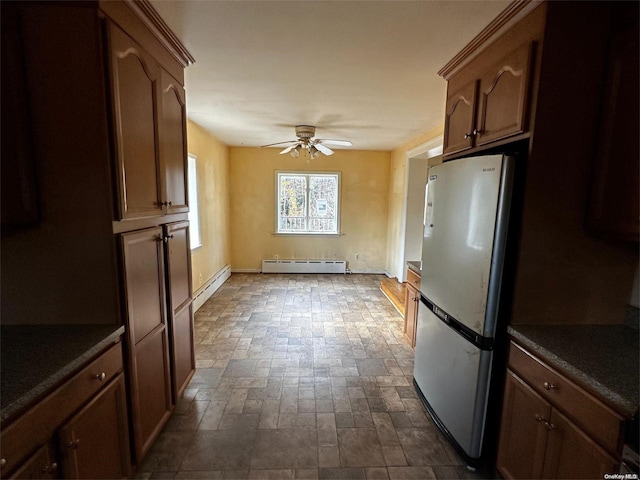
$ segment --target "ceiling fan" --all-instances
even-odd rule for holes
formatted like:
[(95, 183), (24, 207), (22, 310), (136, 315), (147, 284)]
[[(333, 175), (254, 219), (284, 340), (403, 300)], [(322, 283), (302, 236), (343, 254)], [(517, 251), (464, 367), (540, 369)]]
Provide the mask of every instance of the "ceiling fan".
[(278, 153), (283, 154), (289, 153), (294, 157), (298, 157), (301, 150), (306, 149), (312, 159), (317, 157), (321, 152), (325, 155), (333, 155), (335, 152), (325, 145), (344, 146), (352, 146), (352, 142), (346, 140), (318, 139), (314, 139), (316, 127), (309, 125), (298, 125), (294, 129), (298, 140), (293, 140), (275, 143), (261, 146), (261, 148), (282, 145), (291, 144)]

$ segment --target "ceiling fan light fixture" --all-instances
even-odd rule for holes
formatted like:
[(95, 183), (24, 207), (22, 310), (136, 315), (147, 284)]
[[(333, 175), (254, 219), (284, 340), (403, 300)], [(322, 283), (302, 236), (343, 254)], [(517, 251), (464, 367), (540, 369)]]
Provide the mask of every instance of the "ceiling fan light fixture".
[(319, 154), (320, 153), (318, 149), (313, 145), (309, 147), (309, 155), (311, 159), (315, 159)]
[(295, 158), (298, 158), (300, 153), (301, 147), (301, 145), (298, 145), (290, 151), (290, 155)]

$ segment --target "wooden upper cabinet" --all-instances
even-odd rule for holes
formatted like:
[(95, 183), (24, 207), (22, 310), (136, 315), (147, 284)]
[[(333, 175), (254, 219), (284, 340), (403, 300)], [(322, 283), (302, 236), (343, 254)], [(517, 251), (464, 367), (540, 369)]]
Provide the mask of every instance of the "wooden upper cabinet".
[(443, 153), (448, 154), (454, 153), (468, 149), (473, 146), (473, 132), (475, 128), (477, 81), (474, 80), (459, 90), (448, 95), (446, 103), (445, 122), (444, 130), (445, 142)]
[(161, 182), (163, 194), (163, 202), (166, 213), (181, 213), (188, 212), (187, 176), (186, 123), (186, 108), (184, 88), (164, 70), (160, 68), (161, 88), (160, 112), (158, 120)]
[(157, 144), (157, 126), (156, 119), (159, 70), (154, 60), (132, 39), (114, 24), (109, 25), (113, 107), (114, 113), (119, 191), (120, 213), (121, 219), (127, 219), (163, 215), (160, 192), (159, 159)]
[(446, 105), (443, 154), (452, 154), (491, 143), (508, 137), (526, 132), (528, 124), (528, 97), (532, 57), (534, 46), (534, 42), (527, 42), (505, 56), (499, 62), (494, 61), (500, 51), (494, 52), (491, 48), (477, 56), (475, 69), (479, 72), (478, 78), (468, 81), (468, 74), (461, 72), (467, 79), (465, 83), (455, 76), (450, 79)]
[(525, 43), (492, 67), (481, 77), (479, 89), (477, 126), (476, 139), (476, 145), (484, 145), (494, 141), (524, 132), (527, 125), (527, 103), (530, 75), (530, 67), (533, 48), (533, 43)]

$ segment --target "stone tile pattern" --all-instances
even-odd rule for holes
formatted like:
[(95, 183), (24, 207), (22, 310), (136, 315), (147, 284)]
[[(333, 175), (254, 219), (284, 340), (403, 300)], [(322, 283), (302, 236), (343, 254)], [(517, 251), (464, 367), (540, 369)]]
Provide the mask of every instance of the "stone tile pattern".
[(412, 382), (413, 352), (403, 339), (403, 319), (379, 290), (381, 275), (292, 275), (234, 274), (195, 314), (197, 371), (164, 430), (136, 472), (135, 478), (218, 479), (419, 479), (484, 478), (485, 474), (471, 473), (437, 429), (417, 398)]

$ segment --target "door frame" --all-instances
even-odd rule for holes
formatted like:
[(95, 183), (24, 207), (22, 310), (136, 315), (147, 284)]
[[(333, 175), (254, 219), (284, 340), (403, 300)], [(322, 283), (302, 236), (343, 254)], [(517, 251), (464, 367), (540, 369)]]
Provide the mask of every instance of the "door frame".
[(406, 151), (403, 199), (401, 213), (401, 218), (399, 236), (399, 241), (400, 253), (398, 257), (398, 263), (396, 266), (397, 276), (398, 282), (402, 283), (406, 281), (406, 261), (417, 260), (414, 258), (407, 258), (407, 227), (410, 221), (407, 214), (409, 202), (409, 182), (412, 164), (415, 167), (418, 161), (429, 161), (429, 159), (442, 155), (443, 145), (443, 134)]

